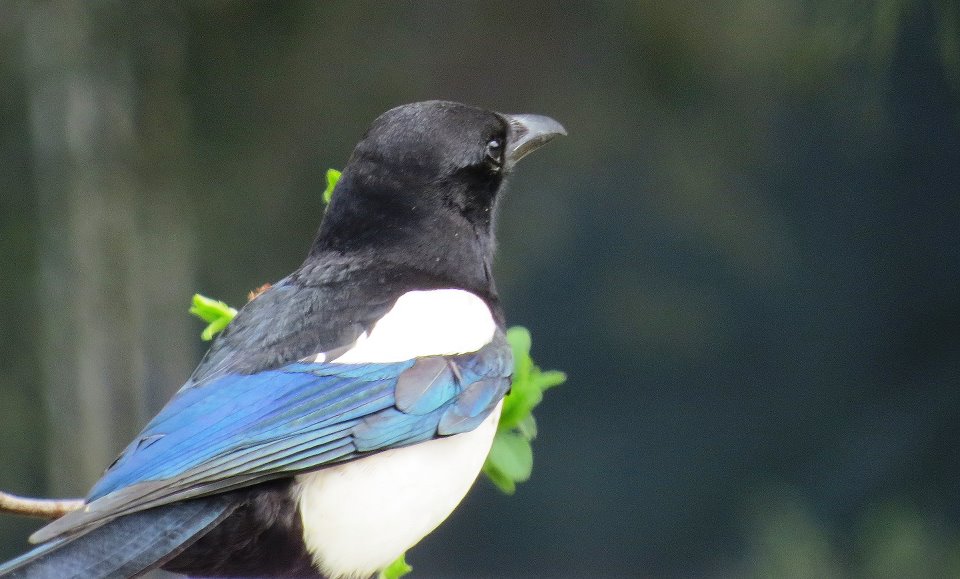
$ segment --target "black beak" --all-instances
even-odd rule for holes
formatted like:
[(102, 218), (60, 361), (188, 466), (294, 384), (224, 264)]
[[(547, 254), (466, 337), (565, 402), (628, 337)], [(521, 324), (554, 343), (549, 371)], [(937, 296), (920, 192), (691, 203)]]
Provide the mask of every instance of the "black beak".
[(502, 115), (509, 124), (509, 130), (506, 157), (506, 169), (510, 168), (525, 156), (558, 136), (567, 135), (566, 131), (560, 123), (550, 117), (531, 114)]

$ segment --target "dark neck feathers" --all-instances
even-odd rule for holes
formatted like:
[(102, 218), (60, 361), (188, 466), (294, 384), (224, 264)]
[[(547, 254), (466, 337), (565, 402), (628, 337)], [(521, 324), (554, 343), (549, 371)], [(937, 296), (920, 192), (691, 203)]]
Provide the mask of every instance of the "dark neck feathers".
[[(308, 259), (319, 259), (328, 252), (344, 255), (375, 256), (377, 274), (389, 274), (391, 269), (424, 279), (432, 286), (462, 288), (495, 301), (496, 291), (491, 273), (495, 245), (493, 233), (493, 192), (484, 207), (468, 200), (476, 198), (476, 192), (465, 190), (470, 183), (461, 179), (451, 182), (418, 182), (419, 171), (374, 171), (355, 160), (342, 176), (313, 245)], [(392, 180), (383, 175), (399, 175)]]

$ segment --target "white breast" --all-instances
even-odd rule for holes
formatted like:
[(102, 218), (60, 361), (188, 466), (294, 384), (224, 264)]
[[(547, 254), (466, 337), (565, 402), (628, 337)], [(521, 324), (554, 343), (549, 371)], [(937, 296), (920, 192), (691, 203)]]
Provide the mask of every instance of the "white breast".
[[(475, 480), (489, 452), (500, 414), (500, 405), (475, 431), (375, 454), (369, 457), (298, 476), (295, 485), (307, 548), (320, 568), (331, 577), (366, 577), (382, 569), (439, 525), (461, 501)], [(478, 350), (491, 341), (496, 329), (492, 314), (483, 300), (464, 290), (410, 291), (349, 350), (331, 361), (337, 363), (392, 362), (428, 355), (467, 353)]]
[(385, 567), (438, 526), (462, 500), (475, 480), (489, 452), (500, 414), (499, 404), (491, 415), (474, 431), (398, 449), (388, 450), (367, 458), (298, 476), (299, 503), (307, 548), (324, 573), (332, 577), (367, 577)]

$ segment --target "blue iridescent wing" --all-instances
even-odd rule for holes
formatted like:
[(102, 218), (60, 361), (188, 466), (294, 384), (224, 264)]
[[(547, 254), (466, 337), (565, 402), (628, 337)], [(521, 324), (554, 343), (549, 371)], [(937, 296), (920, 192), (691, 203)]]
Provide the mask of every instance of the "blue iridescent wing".
[(492, 343), (477, 352), (466, 355), (425, 357), (397, 363), (363, 364), (297, 363), (253, 374), (228, 374), (179, 392), (111, 466), (89, 494), (87, 507), (49, 525), (35, 535), (34, 540), (44, 540), (106, 519), (179, 500), (229, 490), (363, 456), (379, 451), (476, 429), (508, 390), (513, 357), (500, 332)]

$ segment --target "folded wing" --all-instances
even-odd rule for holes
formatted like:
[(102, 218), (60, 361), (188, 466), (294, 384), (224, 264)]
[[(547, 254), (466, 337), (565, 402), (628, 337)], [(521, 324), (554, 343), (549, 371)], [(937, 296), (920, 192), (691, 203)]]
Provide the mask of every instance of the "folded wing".
[(476, 352), (464, 355), (423, 357), (402, 362), (370, 364), (298, 363), (252, 374), (228, 374), (180, 391), (111, 466), (89, 494), (86, 507), (43, 527), (31, 539), (37, 542), (80, 531), (122, 515), (194, 497), (205, 496), (311, 470), (387, 449), (472, 430), (483, 421), (508, 389), (512, 366), (510, 350), (499, 331), (493, 342)]

